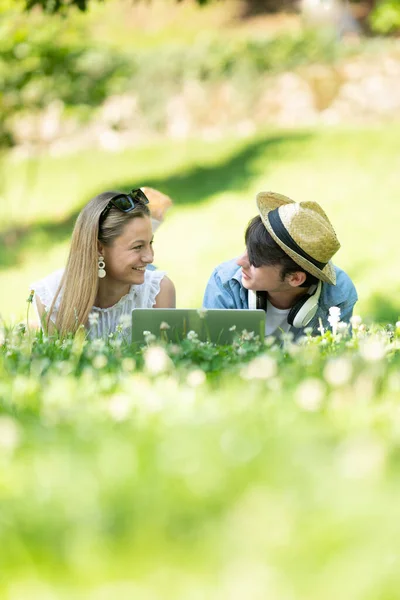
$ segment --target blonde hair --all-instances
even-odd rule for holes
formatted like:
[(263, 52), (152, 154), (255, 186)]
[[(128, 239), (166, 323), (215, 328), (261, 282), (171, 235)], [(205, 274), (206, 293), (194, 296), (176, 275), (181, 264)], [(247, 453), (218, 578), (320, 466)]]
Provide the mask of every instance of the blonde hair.
[(62, 291), (60, 303), (56, 318), (55, 325), (59, 335), (63, 337), (69, 333), (75, 333), (81, 325), (85, 326), (90, 312), (94, 304), (98, 288), (98, 241), (106, 246), (111, 246), (116, 238), (121, 235), (127, 222), (135, 218), (142, 218), (150, 215), (148, 207), (141, 204), (135, 207), (132, 211), (125, 213), (113, 207), (103, 222), (99, 225), (100, 215), (112, 197), (118, 194), (118, 192), (105, 192), (93, 198), (81, 211), (74, 226), (69, 254), (65, 270), (61, 281), (47, 316), (47, 329), (58, 297)]

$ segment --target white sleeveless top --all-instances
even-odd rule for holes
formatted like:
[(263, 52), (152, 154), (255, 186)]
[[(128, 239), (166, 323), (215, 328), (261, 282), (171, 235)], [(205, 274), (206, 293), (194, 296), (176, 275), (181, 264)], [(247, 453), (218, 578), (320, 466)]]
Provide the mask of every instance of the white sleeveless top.
[[(89, 315), (88, 338), (107, 337), (112, 333), (117, 337), (128, 339), (131, 320), (131, 312), (133, 308), (152, 308), (156, 301), (156, 297), (160, 290), (160, 283), (166, 273), (162, 271), (147, 269), (145, 273), (144, 283), (139, 285), (132, 285), (128, 293), (124, 296), (113, 306), (106, 308), (93, 307)], [(63, 274), (64, 269), (59, 269), (43, 279), (32, 284), (30, 288), (37, 295), (47, 311), (49, 311)], [(62, 295), (62, 290), (57, 299), (50, 319), (55, 322)], [(37, 311), (36, 302), (33, 303)]]

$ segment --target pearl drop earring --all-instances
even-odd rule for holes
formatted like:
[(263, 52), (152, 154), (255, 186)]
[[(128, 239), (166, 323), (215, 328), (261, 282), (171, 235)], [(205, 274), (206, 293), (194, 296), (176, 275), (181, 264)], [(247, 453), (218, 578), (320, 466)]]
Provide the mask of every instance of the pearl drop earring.
[(106, 275), (105, 266), (104, 257), (100, 255), (98, 258), (98, 277), (100, 278), (104, 278)]

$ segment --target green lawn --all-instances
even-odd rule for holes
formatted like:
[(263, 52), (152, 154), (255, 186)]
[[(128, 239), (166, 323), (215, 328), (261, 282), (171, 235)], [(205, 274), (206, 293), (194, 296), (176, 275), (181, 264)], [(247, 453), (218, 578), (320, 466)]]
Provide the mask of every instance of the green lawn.
[(175, 201), (165, 223), (156, 234), (155, 261), (160, 268), (166, 269), (176, 285), (178, 307), (199, 306), (208, 277), (215, 264), (241, 253), (243, 246), (243, 234), (246, 223), (255, 213), (255, 193), (261, 190), (272, 190), (287, 194), (296, 200), (316, 199), (323, 205), (336, 228), (342, 247), (335, 262), (347, 271), (356, 283), (360, 298), (356, 311), (367, 319), (384, 321), (397, 319), (400, 314), (400, 278), (397, 265), (400, 181), (397, 174), (400, 168), (399, 125), (360, 130), (356, 129), (264, 132), (253, 138), (214, 141), (164, 142), (110, 154), (98, 150), (62, 157), (44, 156), (30, 160), (17, 160), (5, 155), (1, 161), (0, 208), (0, 314), (6, 319), (23, 317), (30, 282), (64, 264), (73, 223), (80, 208), (93, 195), (103, 190), (142, 185), (152, 185), (171, 195)]

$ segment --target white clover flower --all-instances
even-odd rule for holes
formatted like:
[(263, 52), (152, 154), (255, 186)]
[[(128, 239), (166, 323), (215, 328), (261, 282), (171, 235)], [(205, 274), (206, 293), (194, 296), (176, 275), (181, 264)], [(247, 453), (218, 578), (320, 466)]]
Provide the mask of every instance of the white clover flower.
[(237, 348), (237, 353), (239, 356), (243, 356), (246, 355), (246, 350), (244, 348), (240, 347)]
[(129, 357), (125, 357), (121, 362), (121, 364), (123, 371), (128, 372), (130, 372), (134, 370), (136, 366), (136, 362), (133, 358)]
[(173, 364), (170, 358), (164, 349), (160, 346), (153, 346), (146, 349), (144, 353), (145, 368), (149, 374), (153, 375), (157, 375), (165, 372), (171, 368)]
[(198, 316), (202, 319), (206, 317), (207, 313), (208, 312), (206, 308), (201, 308), (197, 310), (197, 312)]
[(119, 317), (118, 321), (119, 325), (121, 325), (123, 329), (129, 328), (131, 325), (131, 316), (128, 314), (123, 314)]
[(339, 321), (339, 322), (337, 325), (337, 329), (338, 333), (343, 334), (345, 334), (348, 330), (349, 326), (348, 323), (347, 323), (343, 321)]
[(99, 314), (95, 312), (91, 312), (89, 315), (88, 319), (89, 323), (89, 326), (92, 327), (97, 325), (99, 320)]
[(276, 341), (276, 340), (275, 336), (271, 335), (270, 335), (266, 337), (265, 338), (264, 342), (267, 347), (271, 347)]
[(110, 341), (110, 346), (115, 349), (116, 349), (120, 348), (122, 344), (122, 340), (120, 339), (114, 339)]
[(357, 330), (360, 326), (362, 322), (362, 320), (361, 316), (357, 315), (352, 315), (350, 318), (350, 323), (354, 330)]
[(19, 445), (21, 437), (21, 433), (19, 424), (11, 417), (7, 416), (0, 416), (0, 448), (7, 451), (12, 451)]
[(336, 358), (328, 361), (324, 369), (324, 378), (330, 385), (338, 387), (344, 385), (350, 381), (353, 371), (352, 365), (349, 359), (343, 357), (339, 358)]
[(340, 321), (340, 308), (335, 306), (333, 306), (329, 308), (329, 310), (328, 321), (332, 329), (333, 336), (334, 334), (335, 336), (337, 332), (337, 328)]
[(247, 331), (245, 328), (241, 333), (241, 339), (244, 341), (249, 341), (253, 339), (255, 335), (254, 331)]
[(256, 379), (269, 379), (276, 375), (277, 371), (277, 364), (275, 359), (267, 354), (264, 354), (254, 358), (249, 364), (244, 366), (241, 371), (241, 376), (245, 379), (249, 380)]
[(374, 474), (380, 471), (386, 459), (386, 453), (382, 444), (377, 439), (367, 438), (350, 439), (343, 443), (338, 452), (339, 466), (344, 476), (351, 479), (360, 479)]
[(160, 326), (160, 330), (164, 331), (170, 329), (170, 327), (168, 323), (164, 321), (162, 322), (161, 322)]
[(187, 384), (191, 387), (197, 387), (201, 385), (205, 382), (206, 378), (204, 371), (200, 369), (195, 369), (189, 373), (186, 380)]
[(97, 354), (93, 359), (92, 363), (94, 368), (96, 369), (100, 369), (104, 368), (107, 365), (108, 361), (107, 357), (103, 354)]
[(152, 343), (156, 340), (156, 336), (154, 335), (149, 331), (143, 331), (143, 333), (144, 339), (147, 344), (151, 344)]
[(386, 353), (386, 347), (384, 341), (375, 336), (367, 339), (363, 339), (360, 343), (359, 350), (361, 355), (365, 361), (370, 362), (375, 362), (383, 359)]
[(321, 405), (325, 395), (325, 386), (318, 378), (308, 378), (299, 384), (295, 395), (295, 399), (298, 406), (304, 410), (312, 412), (317, 411)]
[(187, 334), (187, 339), (191, 341), (194, 341), (198, 339), (198, 336), (196, 332), (192, 330), (190, 330)]
[(123, 394), (116, 394), (110, 398), (108, 405), (108, 411), (110, 415), (115, 421), (120, 422), (127, 418), (131, 409), (131, 399)]
[(95, 338), (91, 343), (91, 347), (94, 352), (103, 352), (106, 346), (105, 341), (101, 338)]
[(229, 330), (230, 331), (232, 332), (236, 330), (236, 325), (234, 325), (230, 327)]

